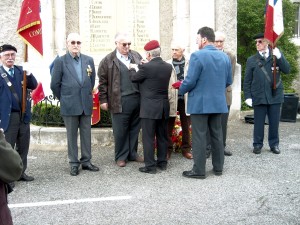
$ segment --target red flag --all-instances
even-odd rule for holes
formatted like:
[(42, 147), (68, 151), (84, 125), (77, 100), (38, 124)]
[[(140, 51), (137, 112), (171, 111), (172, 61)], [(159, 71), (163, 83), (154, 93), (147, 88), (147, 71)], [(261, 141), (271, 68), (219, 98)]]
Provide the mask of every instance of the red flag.
[(265, 38), (270, 41), (270, 43), (274, 49), (275, 45), (276, 47), (276, 43), (282, 35), (284, 31), (283, 19), (282, 6), (282, 0), (267, 0), (266, 12), (265, 19), (265, 27), (264, 38)]
[(34, 48), (43, 56), (42, 32), (42, 22), (40, 18), (40, 0), (23, 0), (18, 25), (17, 32), (25, 42), (27, 44), (29, 44)]
[(45, 95), (43, 89), (42, 83), (39, 82), (38, 85), (35, 90), (33, 90), (31, 95), (33, 102), (34, 105), (37, 104), (37, 103), (45, 98)]

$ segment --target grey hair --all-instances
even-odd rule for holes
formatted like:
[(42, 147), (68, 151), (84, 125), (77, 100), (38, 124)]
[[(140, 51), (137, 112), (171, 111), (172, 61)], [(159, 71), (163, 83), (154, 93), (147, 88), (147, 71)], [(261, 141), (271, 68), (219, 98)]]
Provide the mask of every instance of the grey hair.
[(75, 38), (76, 39), (82, 40), (81, 39), (81, 38), (79, 34), (77, 33), (69, 33), (69, 35), (67, 37), (67, 42)]
[(115, 41), (118, 42), (121, 40), (129, 40), (127, 41), (131, 40), (131, 38), (129, 34), (124, 32), (118, 32), (115, 36)]
[(226, 36), (224, 32), (220, 31), (215, 31), (215, 37), (220, 37), (224, 39), (225, 41), (226, 37)]
[(149, 53), (151, 53), (149, 54), (153, 57), (159, 57), (161, 52), (161, 48), (159, 47), (150, 51), (146, 51)]

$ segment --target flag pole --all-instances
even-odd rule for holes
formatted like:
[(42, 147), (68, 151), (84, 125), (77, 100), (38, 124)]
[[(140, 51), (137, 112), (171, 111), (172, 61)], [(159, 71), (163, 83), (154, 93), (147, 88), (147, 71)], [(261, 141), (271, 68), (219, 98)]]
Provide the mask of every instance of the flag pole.
[[(26, 91), (27, 93), (27, 78), (26, 71), (23, 70), (23, 77), (22, 94), (22, 121), (23, 121), (26, 110), (26, 105), (27, 95)], [(28, 60), (28, 46), (25, 42), (24, 60), (24, 62), (27, 62)]]
[(272, 70), (273, 74), (273, 82), (272, 91), (272, 95), (275, 96), (276, 94), (276, 82), (277, 84), (276, 79), (276, 72), (277, 74), (276, 65), (276, 56), (273, 55), (273, 49), (275, 48), (275, 44), (273, 48), (273, 45), (272, 48), (271, 52), (272, 50), (273, 64), (273, 72)]

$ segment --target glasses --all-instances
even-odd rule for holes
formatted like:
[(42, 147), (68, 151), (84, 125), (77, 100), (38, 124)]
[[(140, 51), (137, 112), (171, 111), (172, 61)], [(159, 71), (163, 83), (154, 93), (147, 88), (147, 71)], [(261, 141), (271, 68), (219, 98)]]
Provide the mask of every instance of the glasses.
[(73, 45), (78, 44), (76, 45), (81, 45), (81, 42), (79, 41), (71, 41), (72, 46)]
[(260, 44), (264, 41), (261, 40), (256, 40), (255, 42)]
[(7, 53), (2, 55), (6, 58), (8, 58), (12, 57), (12, 58), (16, 56), (16, 53)]
[(216, 40), (215, 43), (223, 43), (225, 41), (221, 40)]
[(131, 44), (130, 42), (128, 43), (122, 43), (118, 42), (124, 47), (126, 47), (128, 44), (128, 48)]

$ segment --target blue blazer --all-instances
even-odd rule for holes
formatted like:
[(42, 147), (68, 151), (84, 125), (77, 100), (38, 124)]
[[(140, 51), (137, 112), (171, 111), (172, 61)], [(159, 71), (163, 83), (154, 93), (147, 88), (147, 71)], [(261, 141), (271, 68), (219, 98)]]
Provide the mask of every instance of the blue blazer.
[(188, 73), (185, 79), (179, 89), (179, 94), (183, 95), (188, 92), (187, 113), (192, 114), (228, 113), (225, 92), (226, 87), (232, 84), (232, 67), (228, 55), (217, 49), (212, 45), (207, 45), (202, 49), (193, 53), (190, 58)]
[[(14, 97), (4, 78), (1, 75), (0, 77), (0, 128), (3, 128), (5, 132), (6, 131), (9, 125), (10, 118), (12, 105), (12, 100)], [(22, 67), (20, 66), (14, 66), (14, 77), (16, 78), (16, 82), (20, 84), (19, 88), (20, 87), (22, 87), (23, 75), (24, 72)], [(26, 92), (26, 97), (27, 101), (26, 104), (26, 108), (24, 118), (24, 123), (29, 123), (31, 118), (31, 101), (27, 98), (27, 94)], [(37, 86), (37, 81), (35, 77), (31, 74), (32, 75), (27, 76), (27, 89), (29, 89), (34, 90)], [(19, 93), (19, 100), (22, 101), (22, 97), (21, 99), (22, 93), (22, 89), (20, 89), (20, 90), (15, 87), (17, 93)], [(3, 71), (5, 71), (2, 65), (1, 67)], [(8, 73), (7, 76), (9, 76)]]
[[(94, 87), (95, 81), (95, 70), (94, 61), (92, 57), (80, 53), (81, 67), (83, 78), (82, 82), (79, 81), (78, 77), (72, 62), (73, 59), (68, 52), (65, 55), (60, 57), (55, 60), (52, 72), (51, 84), (51, 88), (54, 94), (60, 101), (60, 109), (61, 115), (66, 116), (73, 116), (80, 115), (84, 112), (85, 115), (91, 115), (93, 106), (93, 99), (92, 92)], [(92, 71), (89, 77), (87, 70), (89, 64)]]

